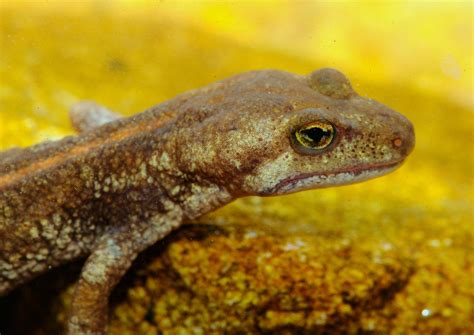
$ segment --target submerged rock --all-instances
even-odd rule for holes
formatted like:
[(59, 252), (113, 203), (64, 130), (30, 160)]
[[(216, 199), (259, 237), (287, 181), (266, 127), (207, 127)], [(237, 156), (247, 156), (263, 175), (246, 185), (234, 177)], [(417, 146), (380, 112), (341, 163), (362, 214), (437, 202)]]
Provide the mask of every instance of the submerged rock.
[(296, 235), (280, 236), (265, 230), (260, 226), (237, 226), (191, 225), (177, 233), (159, 256), (137, 268), (132, 281), (128, 282), (126, 298), (114, 306), (110, 329), (111, 334), (136, 333), (137, 329), (150, 334), (215, 334), (230, 333), (234, 334), (269, 333), (275, 334), (300, 333), (348, 332), (367, 327), (362, 317), (364, 313), (380, 309), (392, 300), (395, 294), (405, 287), (413, 271), (413, 261), (384, 246), (374, 247), (374, 242), (368, 240), (356, 241), (333, 236)]

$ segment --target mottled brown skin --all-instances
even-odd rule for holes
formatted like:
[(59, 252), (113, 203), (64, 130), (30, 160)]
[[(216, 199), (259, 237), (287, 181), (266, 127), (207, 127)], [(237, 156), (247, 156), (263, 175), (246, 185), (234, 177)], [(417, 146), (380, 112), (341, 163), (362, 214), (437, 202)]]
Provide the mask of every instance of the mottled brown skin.
[[(181, 95), (130, 118), (122, 118), (93, 103), (81, 103), (71, 110), (71, 118), (80, 135), (23, 149), (13, 149), (0, 154), (0, 294), (3, 295), (37, 275), (61, 264), (80, 257), (88, 256), (75, 290), (68, 326), (69, 334), (101, 334), (106, 332), (108, 296), (138, 254), (184, 222), (189, 221), (218, 208), (239, 197), (251, 195), (267, 196), (355, 182), (385, 174), (400, 165), (414, 146), (413, 126), (406, 118), (375, 101), (358, 96), (344, 75), (332, 69), (323, 69), (304, 76), (273, 70), (248, 72)], [(295, 129), (312, 121), (330, 122), (336, 130), (332, 143), (322, 150), (301, 149), (290, 140)]]

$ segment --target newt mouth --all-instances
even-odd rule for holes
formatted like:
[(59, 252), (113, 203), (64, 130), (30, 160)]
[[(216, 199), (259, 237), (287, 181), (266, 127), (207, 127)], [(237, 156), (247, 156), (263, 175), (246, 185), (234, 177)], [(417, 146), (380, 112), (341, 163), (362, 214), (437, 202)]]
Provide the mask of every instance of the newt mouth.
[(267, 192), (264, 193), (267, 195), (275, 195), (286, 194), (307, 189), (328, 187), (332, 186), (350, 184), (381, 176), (386, 174), (394, 170), (402, 164), (403, 160), (401, 161), (377, 164), (355, 166), (349, 169), (343, 169), (329, 172), (307, 173), (303, 173), (288, 177), (279, 182)]

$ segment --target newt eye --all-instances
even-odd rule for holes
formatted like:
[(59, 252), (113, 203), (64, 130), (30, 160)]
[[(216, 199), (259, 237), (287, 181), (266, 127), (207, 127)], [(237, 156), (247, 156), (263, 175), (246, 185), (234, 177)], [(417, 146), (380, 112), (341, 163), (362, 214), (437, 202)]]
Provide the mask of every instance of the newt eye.
[(300, 151), (304, 154), (313, 154), (320, 150), (324, 149), (330, 145), (334, 139), (335, 129), (333, 125), (327, 122), (317, 121), (313, 121), (298, 128), (293, 131), (291, 136), (293, 145), (296, 150)]

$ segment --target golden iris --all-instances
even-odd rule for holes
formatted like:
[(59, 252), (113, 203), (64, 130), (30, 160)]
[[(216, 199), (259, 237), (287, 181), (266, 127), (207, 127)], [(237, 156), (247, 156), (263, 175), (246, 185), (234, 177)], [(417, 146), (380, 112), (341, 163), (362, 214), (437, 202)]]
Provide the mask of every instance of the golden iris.
[(330, 123), (318, 121), (315, 121), (302, 126), (293, 133), (294, 139), (299, 144), (306, 148), (319, 150), (325, 148), (330, 145), (334, 137), (335, 132), (334, 128)]

